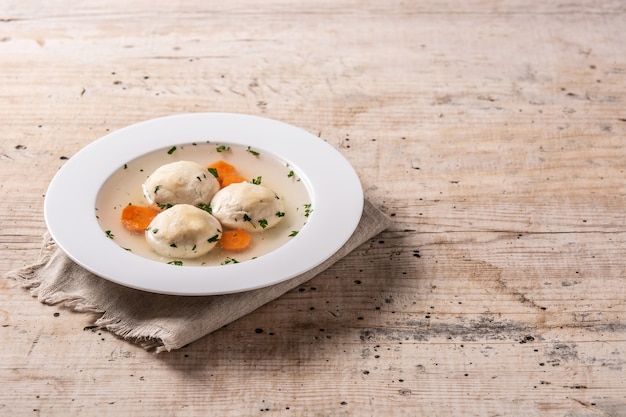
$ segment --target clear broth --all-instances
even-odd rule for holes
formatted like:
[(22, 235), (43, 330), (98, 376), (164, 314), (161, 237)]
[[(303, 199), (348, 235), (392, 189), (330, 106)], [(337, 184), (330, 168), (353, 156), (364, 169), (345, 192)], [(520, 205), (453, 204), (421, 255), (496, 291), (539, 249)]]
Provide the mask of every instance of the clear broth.
[[(113, 173), (103, 186), (98, 195), (96, 203), (96, 215), (104, 233), (115, 241), (122, 248), (140, 256), (160, 262), (170, 263), (174, 262), (186, 266), (210, 266), (245, 261), (262, 256), (289, 242), (293, 235), (304, 227), (312, 210), (310, 196), (304, 183), (289, 164), (268, 153), (244, 146), (225, 143), (208, 143), (190, 143), (155, 151), (128, 162)], [(152, 250), (147, 243), (143, 233), (132, 233), (122, 225), (120, 219), (123, 208), (129, 204), (148, 206), (149, 204), (143, 195), (142, 184), (149, 175), (162, 165), (182, 160), (193, 161), (206, 166), (218, 160), (226, 161), (236, 167), (238, 173), (250, 181), (261, 176), (261, 184), (276, 193), (284, 204), (285, 214), (281, 221), (273, 228), (252, 234), (252, 244), (247, 249), (240, 251), (227, 251), (217, 245), (209, 254), (193, 259), (174, 259), (161, 256)]]

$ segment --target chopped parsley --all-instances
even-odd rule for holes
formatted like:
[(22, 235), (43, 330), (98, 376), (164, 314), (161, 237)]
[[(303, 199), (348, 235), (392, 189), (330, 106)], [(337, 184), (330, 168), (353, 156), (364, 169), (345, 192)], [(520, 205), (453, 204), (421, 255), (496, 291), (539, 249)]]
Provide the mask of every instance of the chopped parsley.
[(254, 150), (249, 146), (248, 146), (246, 150), (246, 152), (247, 152), (257, 157), (261, 154), (259, 152)]
[(308, 204), (304, 204), (305, 210), (305, 214), (304, 212), (305, 217), (309, 217), (309, 215), (314, 211), (311, 209), (311, 205), (309, 202)]
[(110, 231), (112, 230), (107, 230), (105, 231), (106, 237), (107, 237), (111, 239), (115, 238), (114, 237), (114, 234)]
[(234, 258), (227, 257), (224, 261), (221, 262), (221, 265), (234, 264), (239, 263), (239, 261)]
[(277, 211), (275, 215), (278, 217), (283, 217), (285, 216), (285, 212), (281, 212), (279, 211), (278, 213)]
[(221, 145), (216, 148), (216, 151), (219, 153), (230, 150), (230, 148), (229, 146)]
[(295, 237), (298, 233), (298, 231), (292, 231), (289, 235), (289, 237)]
[(261, 228), (265, 229), (268, 225), (268, 221), (265, 219), (260, 219), (259, 222), (259, 226), (260, 224)]
[(177, 147), (175, 146), (172, 147), (166, 152), (170, 155), (174, 153), (176, 151)]
[(207, 168), (207, 170), (216, 178), (218, 178), (219, 175), (217, 169), (212, 167)]
[(252, 184), (259, 185), (261, 184), (262, 180), (262, 176), (258, 176), (256, 179), (252, 179)]
[(212, 208), (210, 205), (202, 203), (201, 203), (197, 205), (197, 207), (209, 213), (210, 215), (212, 212)]
[(217, 242), (219, 239), (219, 235), (215, 234), (217, 235), (212, 236), (211, 238), (207, 239), (207, 242), (212, 243)]
[(156, 195), (158, 191), (161, 187), (161, 185), (156, 185), (154, 189), (154, 194)]
[(183, 266), (183, 262), (179, 260), (171, 260), (173, 261), (168, 261), (170, 262), (166, 263), (170, 265)]
[(157, 203), (157, 205), (160, 209), (164, 210), (173, 207), (173, 205), (169, 203)]
[(287, 176), (289, 178), (294, 177), (295, 175), (295, 174), (293, 170), (290, 170)]

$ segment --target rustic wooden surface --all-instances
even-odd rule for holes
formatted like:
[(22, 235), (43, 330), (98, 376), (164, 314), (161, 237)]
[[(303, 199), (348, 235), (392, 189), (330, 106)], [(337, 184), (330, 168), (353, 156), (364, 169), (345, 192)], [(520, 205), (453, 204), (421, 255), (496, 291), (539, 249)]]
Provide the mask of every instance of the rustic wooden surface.
[(394, 225), (311, 282), (222, 329), (178, 351), (156, 355), (102, 331), (88, 330), (93, 316), (41, 304), (10, 280), (0, 279), (0, 415), (233, 415), (626, 416), (626, 227), (626, 4), (622, 1), (359, 1), (355, 0), (297, 1), (131, 1), (0, 1), (0, 275), (36, 260), (45, 228), (42, 210), (47, 184), (69, 156), (106, 133), (141, 120), (180, 112), (225, 111), (259, 114), (294, 124), (319, 135), (340, 150), (359, 172), (367, 198), (395, 220)]

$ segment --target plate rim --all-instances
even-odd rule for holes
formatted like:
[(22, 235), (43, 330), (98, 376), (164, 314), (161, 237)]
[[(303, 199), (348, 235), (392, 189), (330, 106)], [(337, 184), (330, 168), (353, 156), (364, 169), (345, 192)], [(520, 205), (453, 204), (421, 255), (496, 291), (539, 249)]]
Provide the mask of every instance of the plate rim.
[[(53, 240), (70, 259), (99, 277), (124, 286), (153, 293), (188, 296), (229, 294), (262, 288), (288, 280), (314, 268), (329, 258), (346, 243), (358, 225), (363, 211), (363, 189), (357, 174), (346, 158), (335, 148), (322, 139), (303, 129), (275, 119), (241, 113), (210, 112), (176, 114), (149, 119), (123, 127), (107, 134), (86, 145), (65, 162), (50, 182), (44, 202), (44, 214), (46, 225)], [(108, 178), (124, 163), (158, 149), (195, 141), (179, 132), (183, 126), (187, 135), (216, 133), (236, 135), (227, 139), (213, 136), (211, 141), (258, 146), (297, 167), (310, 195), (313, 211), (305, 226), (290, 242), (259, 258), (239, 263), (219, 266), (176, 266), (148, 259), (126, 251), (106, 236), (97, 220), (95, 210), (98, 193)], [(321, 156), (327, 159), (323, 169), (319, 169), (311, 158)], [(92, 168), (97, 161), (101, 167), (90, 175), (84, 175), (84, 170)], [(117, 154), (123, 144), (125, 153), (122, 157)], [(279, 139), (274, 141), (269, 135), (275, 135)], [(290, 141), (284, 141), (285, 137), (296, 138)], [(73, 222), (78, 222), (81, 227), (75, 228)], [(127, 271), (124, 275), (121, 270), (127, 266)]]

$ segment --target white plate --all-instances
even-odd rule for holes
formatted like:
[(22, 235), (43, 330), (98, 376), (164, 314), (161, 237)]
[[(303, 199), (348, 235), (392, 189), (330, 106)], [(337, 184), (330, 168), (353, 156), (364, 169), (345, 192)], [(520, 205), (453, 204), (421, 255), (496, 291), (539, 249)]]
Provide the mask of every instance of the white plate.
[[(274, 120), (248, 115), (224, 113), (196, 113), (177, 115), (149, 120), (115, 131), (88, 145), (67, 161), (51, 182), (46, 195), (44, 209), (46, 223), (53, 239), (71, 259), (96, 275), (125, 286), (156, 293), (183, 295), (213, 295), (240, 292), (264, 287), (292, 278), (313, 268), (332, 256), (350, 237), (358, 225), (363, 210), (363, 192), (357, 174), (345, 158), (334, 148), (319, 138), (299, 128)], [(209, 137), (216, 142), (220, 141), (260, 148), (295, 167), (307, 187), (313, 210), (302, 230), (286, 244), (263, 256), (241, 263), (213, 266), (177, 266), (148, 259), (125, 250), (106, 236), (96, 217), (95, 208), (99, 191), (112, 174), (127, 162), (154, 151), (194, 140), (200, 137)]]

